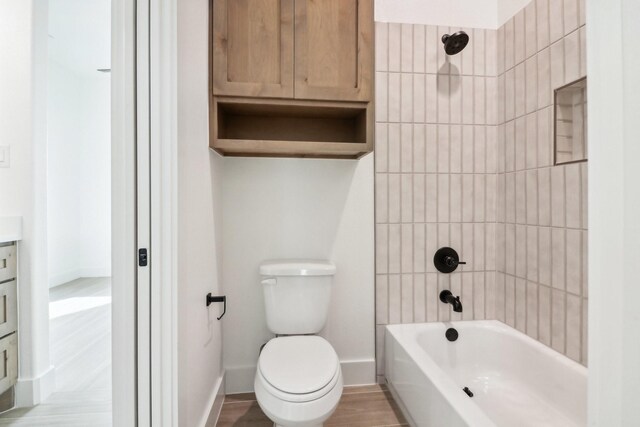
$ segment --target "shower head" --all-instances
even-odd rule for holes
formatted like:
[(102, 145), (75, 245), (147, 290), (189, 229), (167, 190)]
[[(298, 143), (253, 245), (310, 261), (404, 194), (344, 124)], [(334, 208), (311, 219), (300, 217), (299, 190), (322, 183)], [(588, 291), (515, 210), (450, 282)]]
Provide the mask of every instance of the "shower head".
[(450, 35), (448, 34), (443, 35), (441, 39), (444, 45), (445, 52), (449, 55), (454, 55), (458, 53), (464, 49), (468, 43), (469, 37), (464, 31), (460, 31)]

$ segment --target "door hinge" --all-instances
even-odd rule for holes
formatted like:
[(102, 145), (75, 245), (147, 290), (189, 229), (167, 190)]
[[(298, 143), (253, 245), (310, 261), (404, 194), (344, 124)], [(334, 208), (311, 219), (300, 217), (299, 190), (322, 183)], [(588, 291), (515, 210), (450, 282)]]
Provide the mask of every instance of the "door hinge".
[(139, 266), (144, 267), (148, 266), (148, 250), (145, 248), (140, 248), (138, 254), (138, 262)]

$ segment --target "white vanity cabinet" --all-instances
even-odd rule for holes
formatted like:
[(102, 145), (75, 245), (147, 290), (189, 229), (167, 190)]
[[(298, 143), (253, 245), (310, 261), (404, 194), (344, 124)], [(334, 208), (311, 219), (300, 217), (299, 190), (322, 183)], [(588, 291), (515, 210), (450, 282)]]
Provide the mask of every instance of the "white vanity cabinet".
[(16, 383), (18, 375), (18, 350), (17, 327), (17, 246), (15, 242), (0, 243), (0, 411), (11, 409), (14, 405), (14, 395), (13, 388)]

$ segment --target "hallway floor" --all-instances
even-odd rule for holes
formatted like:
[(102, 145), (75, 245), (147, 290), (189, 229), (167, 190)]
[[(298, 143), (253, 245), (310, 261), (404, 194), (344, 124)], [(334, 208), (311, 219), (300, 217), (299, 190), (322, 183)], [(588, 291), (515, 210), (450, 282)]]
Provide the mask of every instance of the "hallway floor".
[(51, 358), (56, 370), (56, 391), (44, 403), (32, 408), (19, 408), (0, 415), (0, 426), (39, 426), (94, 427), (111, 426), (111, 279), (107, 278), (82, 278), (50, 289), (50, 324)]
[[(371, 427), (382, 427), (409, 426), (388, 389), (383, 385), (345, 387), (341, 400), (335, 412), (323, 425), (328, 426)], [(273, 423), (264, 415), (257, 402), (253, 393), (242, 393), (244, 394), (226, 395), (217, 427), (272, 427)]]

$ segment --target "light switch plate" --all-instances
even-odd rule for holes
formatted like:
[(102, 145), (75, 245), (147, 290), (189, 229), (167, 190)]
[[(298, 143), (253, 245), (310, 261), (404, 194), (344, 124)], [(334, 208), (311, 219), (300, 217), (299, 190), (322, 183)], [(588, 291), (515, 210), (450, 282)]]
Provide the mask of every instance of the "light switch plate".
[(10, 147), (8, 146), (0, 146), (0, 168), (9, 168), (10, 166)]

